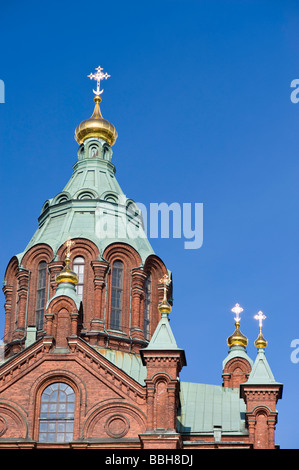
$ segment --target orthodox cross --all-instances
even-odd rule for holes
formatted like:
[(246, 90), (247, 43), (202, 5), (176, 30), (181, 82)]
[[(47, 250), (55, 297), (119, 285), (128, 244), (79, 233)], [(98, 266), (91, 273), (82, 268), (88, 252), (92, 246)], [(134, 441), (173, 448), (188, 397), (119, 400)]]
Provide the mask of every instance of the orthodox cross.
[(89, 78), (97, 81), (97, 91), (93, 90), (94, 94), (98, 96), (102, 94), (104, 90), (101, 90), (100, 88), (100, 84), (101, 80), (106, 79), (110, 77), (111, 76), (106, 73), (105, 74), (101, 71), (103, 71), (103, 67), (102, 69), (100, 66), (95, 69), (97, 72), (94, 74), (90, 73), (90, 75), (88, 75)]
[(163, 274), (165, 275), (158, 281), (163, 284), (164, 297), (163, 300), (166, 301), (167, 301), (167, 287), (170, 283), (169, 276), (167, 274)]
[(70, 248), (72, 248), (70, 247), (76, 243), (69, 238), (68, 239), (65, 243), (65, 245), (67, 248), (66, 254), (66, 258), (70, 258), (71, 254)]
[(240, 317), (240, 313), (244, 310), (237, 302), (234, 307), (231, 310), (232, 312), (236, 314), (235, 321), (239, 322), (241, 318)]
[(262, 311), (259, 311), (257, 315), (256, 315), (253, 317), (257, 320), (259, 320), (259, 327), (262, 328), (262, 324), (264, 319), (266, 319), (266, 317), (263, 313)]

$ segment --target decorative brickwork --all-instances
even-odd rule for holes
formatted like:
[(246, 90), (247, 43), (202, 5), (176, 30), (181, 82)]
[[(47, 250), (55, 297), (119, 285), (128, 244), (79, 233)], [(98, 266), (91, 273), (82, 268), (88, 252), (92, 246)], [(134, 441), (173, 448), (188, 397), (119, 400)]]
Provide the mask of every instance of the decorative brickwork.
[(223, 371), (223, 381), (224, 387), (228, 387), (232, 388), (239, 387), (241, 383), (246, 382), (248, 378), (251, 371), (251, 366), (245, 358), (237, 357), (232, 359), (227, 362)]
[[(0, 449), (67, 448), (138, 449), (275, 448), (274, 431), (277, 417), (276, 402), (281, 396), (282, 386), (276, 382), (261, 350), (253, 367), (245, 351), (247, 339), (239, 330), (240, 306), (236, 305), (236, 331), (228, 340), (230, 350), (223, 367), (223, 386), (189, 383), (180, 381), (180, 370), (186, 366), (185, 352), (177, 346), (169, 321), (172, 303), (172, 276), (160, 258), (154, 254), (143, 230), (142, 214), (135, 203), (124, 195), (115, 177), (115, 167), (111, 162), (113, 145), (117, 135), (115, 128), (101, 116), (99, 105), (101, 98), (97, 95), (94, 115), (77, 126), (78, 160), (73, 167), (73, 174), (63, 191), (45, 202), (38, 220), (39, 226), (24, 252), (10, 259), (2, 288), (5, 295), (5, 354), (0, 366)], [(126, 237), (127, 231), (138, 229), (138, 237)], [(266, 380), (259, 381), (265, 371)], [(266, 343), (260, 339), (259, 347)]]

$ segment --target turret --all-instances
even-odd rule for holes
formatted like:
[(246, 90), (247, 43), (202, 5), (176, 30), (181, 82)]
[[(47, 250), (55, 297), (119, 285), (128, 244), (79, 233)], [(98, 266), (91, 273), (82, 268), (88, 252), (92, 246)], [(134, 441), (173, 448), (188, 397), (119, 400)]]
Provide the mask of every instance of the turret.
[(236, 314), (235, 319), (235, 330), (233, 334), (228, 337), (227, 342), (229, 349), (228, 354), (223, 363), (223, 373), (222, 375), (224, 387), (236, 388), (240, 386), (241, 383), (247, 380), (253, 363), (247, 354), (246, 348), (248, 344), (248, 339), (240, 330), (240, 315), (243, 311), (243, 309), (238, 303), (230, 310)]
[(265, 355), (265, 350), (267, 343), (262, 333), (262, 323), (266, 316), (260, 311), (255, 317), (259, 322), (259, 335), (255, 342), (257, 350), (257, 355), (250, 374), (248, 380), (244, 383), (240, 385), (240, 395), (244, 400), (246, 404), (246, 421), (249, 433), (249, 439), (255, 449), (271, 449), (275, 448), (275, 427), (277, 420), (276, 402), (282, 397), (282, 384), (277, 382), (274, 377)]

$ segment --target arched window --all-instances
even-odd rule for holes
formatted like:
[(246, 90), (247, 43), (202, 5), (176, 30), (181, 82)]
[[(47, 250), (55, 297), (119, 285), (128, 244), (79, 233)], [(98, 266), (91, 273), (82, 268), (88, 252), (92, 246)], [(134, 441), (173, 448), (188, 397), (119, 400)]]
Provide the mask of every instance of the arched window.
[(122, 305), (123, 287), (123, 263), (120, 261), (116, 261), (113, 263), (112, 274), (112, 279), (111, 302), (111, 308), (110, 325), (110, 329), (121, 330)]
[(144, 296), (145, 294), (144, 301), (144, 331), (145, 339), (149, 341), (150, 335), (150, 317), (151, 297), (151, 275), (149, 274), (146, 279), (145, 282), (145, 291)]
[(83, 296), (84, 278), (84, 273), (85, 261), (83, 257), (79, 256), (78, 256), (74, 258), (73, 265), (73, 271), (77, 274), (78, 278), (78, 284), (76, 285), (76, 289), (78, 297), (82, 300), (83, 300)]
[(75, 395), (73, 389), (65, 383), (61, 383), (53, 383), (46, 388), (43, 393), (41, 399), (39, 431), (39, 442), (70, 442), (73, 438), (74, 409), (75, 403)]
[(36, 326), (37, 330), (41, 330), (43, 327), (43, 322), (45, 303), (46, 280), (47, 266), (47, 262), (43, 261), (39, 263), (38, 268), (37, 294), (36, 299)]

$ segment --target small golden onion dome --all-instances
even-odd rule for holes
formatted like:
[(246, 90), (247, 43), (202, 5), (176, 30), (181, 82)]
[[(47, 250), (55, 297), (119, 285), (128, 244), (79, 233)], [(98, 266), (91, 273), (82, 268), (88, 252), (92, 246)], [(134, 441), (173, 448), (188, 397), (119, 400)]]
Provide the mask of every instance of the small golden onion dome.
[(65, 262), (65, 266), (63, 270), (57, 275), (55, 279), (57, 284), (59, 284), (63, 282), (67, 282), (76, 285), (78, 282), (78, 277), (76, 273), (71, 270), (70, 265), (71, 261), (70, 258), (66, 257)]
[(158, 309), (161, 314), (166, 313), (168, 313), (167, 314), (171, 312), (172, 308), (171, 306), (165, 298), (159, 303), (158, 308)]
[(262, 331), (262, 327), (260, 327), (259, 332), (258, 338), (256, 339), (254, 343), (257, 349), (258, 348), (266, 348), (267, 344), (267, 340), (263, 337)]
[(233, 334), (227, 338), (227, 343), (229, 347), (236, 346), (241, 346), (246, 347), (248, 343), (248, 340), (246, 336), (242, 334), (239, 328), (240, 327), (240, 323), (238, 321), (234, 323), (236, 328)]
[(118, 135), (116, 130), (114, 126), (108, 121), (103, 118), (100, 109), (99, 105), (102, 99), (99, 95), (94, 96), (95, 105), (94, 112), (90, 118), (81, 122), (77, 127), (75, 131), (75, 138), (80, 146), (86, 139), (91, 138), (100, 138), (104, 140), (111, 146), (115, 143)]

